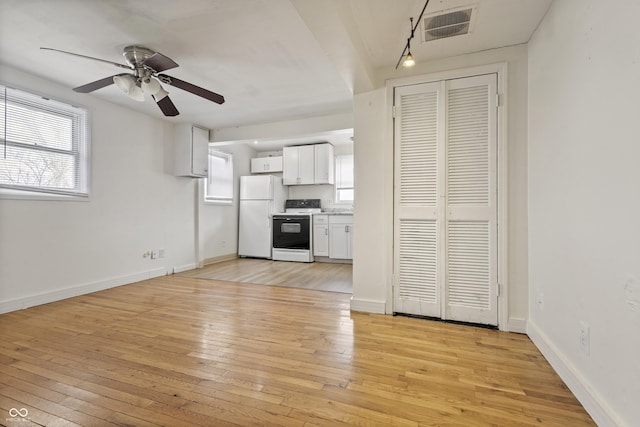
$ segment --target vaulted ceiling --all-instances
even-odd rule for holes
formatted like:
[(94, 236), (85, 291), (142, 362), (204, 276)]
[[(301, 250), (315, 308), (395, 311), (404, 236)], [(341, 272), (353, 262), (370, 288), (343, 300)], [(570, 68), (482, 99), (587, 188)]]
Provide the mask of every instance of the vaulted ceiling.
[[(165, 87), (181, 115), (166, 120), (195, 123), (212, 128), (239, 126), (351, 112), (353, 93), (372, 89), (382, 74), (394, 68), (410, 34), (409, 17), (417, 18), (424, 5), (422, 0), (55, 0), (2, 0), (0, 4), (0, 63), (52, 80), (70, 89), (124, 71), (113, 65), (39, 49), (49, 47), (122, 63), (122, 48), (133, 44), (145, 46), (162, 53), (178, 63), (179, 67), (165, 73), (224, 95), (227, 102), (218, 105), (173, 87)], [(421, 44), (418, 33), (412, 44), (412, 53), (418, 62), (528, 42), (552, 0), (431, 0), (425, 14), (472, 5), (475, 13), (471, 34)], [(164, 117), (151, 98), (142, 103), (128, 99), (114, 84), (89, 94), (157, 117)]]

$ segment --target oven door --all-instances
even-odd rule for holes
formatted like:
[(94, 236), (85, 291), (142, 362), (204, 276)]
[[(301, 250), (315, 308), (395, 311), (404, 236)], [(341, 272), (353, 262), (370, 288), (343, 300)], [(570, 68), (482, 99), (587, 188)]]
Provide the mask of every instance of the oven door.
[(306, 215), (297, 215), (293, 216), (283, 215), (273, 215), (273, 247), (283, 249), (304, 249), (309, 250), (311, 246), (310, 216)]

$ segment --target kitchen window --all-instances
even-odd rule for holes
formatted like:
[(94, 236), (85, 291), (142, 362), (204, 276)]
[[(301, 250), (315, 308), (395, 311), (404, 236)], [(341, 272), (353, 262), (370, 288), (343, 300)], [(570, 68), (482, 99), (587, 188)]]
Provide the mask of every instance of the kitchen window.
[(205, 202), (220, 204), (232, 204), (233, 200), (233, 158), (232, 154), (223, 152), (209, 147), (208, 164), (208, 176), (205, 182)]
[(353, 166), (354, 164), (353, 155), (338, 155), (335, 159), (335, 203), (353, 203), (354, 197), (354, 177)]
[(14, 197), (45, 196), (58, 197), (63, 196), (88, 197), (89, 163), (89, 144), (88, 113), (86, 109), (31, 93), (0, 85), (0, 190), (3, 196)]

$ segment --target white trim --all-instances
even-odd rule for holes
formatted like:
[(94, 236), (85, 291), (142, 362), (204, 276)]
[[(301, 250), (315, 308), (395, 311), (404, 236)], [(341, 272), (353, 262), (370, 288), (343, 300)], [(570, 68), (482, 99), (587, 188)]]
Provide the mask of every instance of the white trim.
[(181, 266), (174, 266), (173, 269), (173, 274), (179, 273), (187, 271), (196, 269), (197, 268), (201, 268), (203, 267), (199, 267), (197, 263), (192, 263)]
[[(25, 88), (0, 81), (0, 87), (6, 89), (3, 98), (6, 107), (7, 99), (7, 89), (23, 93), (13, 97), (13, 101), (24, 105), (25, 102), (29, 103), (42, 111), (47, 110), (52, 114), (59, 117), (63, 115), (66, 117), (73, 116), (72, 139), (78, 141), (77, 147), (69, 150), (61, 150), (68, 155), (72, 155), (77, 163), (75, 170), (76, 177), (75, 182), (76, 186), (70, 190), (48, 187), (36, 187), (31, 184), (19, 185), (15, 187), (9, 184), (3, 184), (0, 193), (1, 199), (31, 200), (59, 200), (88, 199), (91, 191), (92, 159), (92, 112), (88, 107), (60, 98), (50, 96), (30, 88)], [(46, 108), (49, 102), (60, 104), (60, 107), (52, 108)], [(4, 145), (5, 149), (9, 142), (5, 140)], [(29, 100), (30, 97), (39, 98)], [(36, 148), (31, 147), (32, 152)]]
[(599, 427), (621, 427), (625, 425), (615, 415), (615, 411), (609, 407), (596, 390), (571, 363), (569, 359), (558, 350), (558, 349), (538, 327), (530, 320), (527, 326), (527, 333), (529, 337), (572, 392), (583, 406)]
[(350, 309), (351, 311), (371, 313), (380, 314), (385, 314), (386, 306), (385, 301), (376, 301), (372, 300), (356, 299), (353, 297), (351, 298)]
[(228, 254), (204, 259), (202, 263), (204, 267), (205, 266), (218, 263), (236, 259), (240, 258), (239, 257), (236, 253), (230, 253), (232, 254)]
[(525, 334), (527, 333), (527, 320), (522, 318), (510, 318), (506, 324), (508, 326), (503, 330), (510, 332), (520, 333)]
[[(500, 102), (497, 113), (498, 126), (497, 130), (498, 176), (497, 188), (498, 196), (498, 230), (498, 282), (500, 286), (500, 292), (498, 298), (498, 325), (500, 330), (511, 330), (509, 313), (508, 254), (508, 188), (507, 184), (508, 172), (508, 79), (508, 62), (502, 62), (473, 67), (457, 69), (400, 78), (386, 80), (387, 98), (387, 123), (393, 123), (394, 89), (398, 87), (480, 75), (496, 73), (498, 78), (497, 87)], [(394, 274), (393, 249), (386, 255), (390, 258), (392, 267), (387, 288), (388, 314), (393, 313), (393, 294)], [(393, 148), (393, 124), (387, 134)], [(394, 219), (392, 212), (390, 229), (393, 243), (393, 225)]]
[(152, 270), (146, 271), (125, 276), (117, 277), (97, 282), (80, 285), (69, 288), (14, 299), (8, 301), (0, 302), (0, 314), (25, 309), (31, 307), (91, 293), (133, 283), (152, 278), (167, 275), (165, 267)]
[[(509, 316), (509, 286), (508, 275), (509, 245), (508, 224), (509, 220), (508, 211), (508, 143), (507, 139), (508, 133), (508, 63), (495, 64), (498, 79), (497, 84), (498, 99), (497, 112), (497, 156), (498, 178), (497, 187), (498, 197), (497, 214), (498, 272), (498, 282), (500, 289), (498, 300), (498, 324), (500, 330), (513, 330), (510, 326), (511, 320)], [(526, 320), (524, 326), (522, 333), (526, 331)]]

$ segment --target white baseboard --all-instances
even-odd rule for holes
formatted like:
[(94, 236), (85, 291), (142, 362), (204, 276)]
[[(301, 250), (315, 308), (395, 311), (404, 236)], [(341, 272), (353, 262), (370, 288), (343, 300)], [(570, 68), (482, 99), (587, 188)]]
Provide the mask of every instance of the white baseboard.
[(229, 254), (205, 259), (202, 262), (203, 266), (206, 266), (217, 263), (236, 259), (239, 257), (236, 253), (231, 253), (233, 254)]
[(603, 400), (595, 391), (594, 389), (582, 375), (537, 326), (530, 320), (527, 324), (527, 333), (529, 337), (580, 402), (599, 427), (622, 427), (623, 425), (613, 414), (615, 413)]
[(173, 272), (174, 274), (179, 273), (186, 271), (192, 270), (198, 268), (198, 264), (194, 263), (190, 263), (192, 264), (189, 264), (181, 266), (177, 266), (173, 267)]
[(385, 314), (386, 305), (385, 301), (364, 300), (360, 299), (355, 299), (353, 296), (351, 299), (350, 309), (353, 311), (381, 314)]
[(53, 302), (73, 297), (103, 290), (132, 283), (152, 278), (167, 275), (165, 267), (156, 269), (124, 276), (109, 279), (102, 281), (91, 283), (25, 297), (18, 298), (8, 301), (0, 302), (0, 314), (23, 309)]
[(509, 318), (507, 326), (507, 331), (525, 334), (527, 333), (527, 321), (526, 319), (518, 318)]

